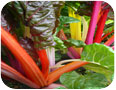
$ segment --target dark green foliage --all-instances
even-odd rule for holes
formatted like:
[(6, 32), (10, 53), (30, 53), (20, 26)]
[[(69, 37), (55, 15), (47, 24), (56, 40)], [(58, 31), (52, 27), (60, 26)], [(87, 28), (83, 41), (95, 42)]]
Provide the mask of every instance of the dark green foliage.
[(18, 38), (20, 37), (23, 37), (24, 29), (25, 29), (23, 19), (24, 19), (23, 16), (23, 10), (20, 6), (19, 2), (17, 2), (13, 1), (15, 2), (10, 2), (3, 7), (2, 14), (9, 25), (11, 29), (11, 32), (17, 33), (16, 34)]

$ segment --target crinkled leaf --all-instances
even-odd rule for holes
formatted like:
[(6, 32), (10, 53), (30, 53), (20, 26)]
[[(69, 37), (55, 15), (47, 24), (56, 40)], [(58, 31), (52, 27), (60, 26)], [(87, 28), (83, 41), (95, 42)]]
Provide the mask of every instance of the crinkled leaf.
[(85, 75), (81, 75), (77, 73), (74, 71), (72, 72), (64, 73), (60, 78), (60, 82), (64, 85), (69, 89), (90, 89), (88, 88), (94, 89), (103, 88), (107, 86), (108, 85), (108, 81), (107, 80), (103, 74), (95, 73), (91, 73), (89, 72)]
[(73, 46), (78, 47), (84, 47), (86, 45), (83, 41), (79, 40), (71, 39), (67, 39), (69, 40), (63, 40), (65, 45), (65, 46), (69, 47)]
[(6, 4), (2, 10), (2, 14), (9, 25), (12, 29), (11, 28), (12, 32), (15, 32), (18, 37), (19, 39), (19, 37), (23, 37), (24, 29), (25, 29), (23, 19), (24, 14), (23, 16), (23, 10), (20, 5), (18, 1), (12, 1), (14, 2), (10, 2)]
[(60, 16), (60, 22), (63, 26), (63, 24), (75, 23), (79, 22), (79, 20), (75, 18), (66, 16)]
[(107, 68), (108, 69), (112, 71), (114, 71), (114, 50), (111, 48), (105, 45), (101, 44), (93, 43), (95, 44), (87, 45), (85, 46), (81, 55), (81, 60), (90, 62), (91, 63), (97, 64)]
[(52, 34), (53, 32), (53, 30), (55, 26), (55, 14), (53, 5), (52, 1), (28, 1), (28, 3), (26, 5), (26, 20), (28, 24), (29, 27), (30, 25), (31, 29), (32, 39), (34, 42), (34, 47), (37, 49), (42, 49), (46, 48), (50, 46), (54, 46), (54, 42)]

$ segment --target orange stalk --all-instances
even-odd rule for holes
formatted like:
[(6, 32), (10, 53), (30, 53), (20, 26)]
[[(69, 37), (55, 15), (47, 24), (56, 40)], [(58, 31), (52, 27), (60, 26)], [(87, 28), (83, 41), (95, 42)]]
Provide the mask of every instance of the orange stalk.
[(9, 32), (6, 32), (2, 27), (1, 29), (1, 38), (2, 44), (3, 42), (5, 46), (10, 50), (20, 63), (22, 66), (26, 75), (29, 79), (37, 84), (42, 86), (42, 87), (48, 84), (47, 83), (45, 80), (45, 78), (44, 78), (42, 73), (36, 64), (33, 60), (27, 53), (20, 45), (13, 37)]
[(88, 62), (80, 61), (76, 61), (71, 63), (70, 63), (64, 66), (59, 68), (60, 69), (57, 69), (49, 74), (47, 78), (48, 82), (48, 85), (54, 82), (59, 79), (60, 76), (64, 73), (69, 72), (84, 65), (88, 64)]
[(104, 43), (104, 44), (108, 46), (110, 46), (114, 41), (114, 35), (112, 36), (108, 39), (109, 40)]
[(20, 73), (14, 69), (3, 62), (1, 62), (1, 71), (2, 75), (4, 75), (8, 77), (18, 81), (24, 84), (25, 84), (30, 87), (35, 88), (40, 88), (40, 86), (34, 83), (25, 77)]

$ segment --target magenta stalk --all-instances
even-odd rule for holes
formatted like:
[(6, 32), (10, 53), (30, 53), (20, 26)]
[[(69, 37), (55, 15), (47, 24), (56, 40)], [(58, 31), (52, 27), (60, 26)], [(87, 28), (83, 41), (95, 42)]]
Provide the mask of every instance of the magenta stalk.
[(94, 3), (93, 10), (90, 23), (89, 26), (88, 32), (86, 40), (86, 44), (92, 44), (93, 42), (94, 35), (97, 22), (98, 14), (99, 14), (102, 1), (95, 1)]

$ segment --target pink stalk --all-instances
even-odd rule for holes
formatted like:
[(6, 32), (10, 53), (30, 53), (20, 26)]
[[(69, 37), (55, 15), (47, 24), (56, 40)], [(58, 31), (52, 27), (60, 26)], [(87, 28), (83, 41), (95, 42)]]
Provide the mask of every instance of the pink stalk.
[(67, 54), (70, 58), (75, 59), (75, 57), (70, 53), (72, 52), (68, 51)]
[(114, 35), (108, 39), (109, 40), (104, 43), (104, 44), (108, 46), (110, 46), (114, 41)]
[(86, 40), (86, 44), (92, 44), (93, 43), (93, 39), (96, 26), (99, 12), (100, 12), (100, 9), (102, 1), (95, 1), (94, 4), (92, 15), (91, 20), (89, 26), (88, 32)]
[(73, 47), (69, 47), (68, 50), (71, 52), (75, 59), (79, 59), (80, 57), (80, 56)]

